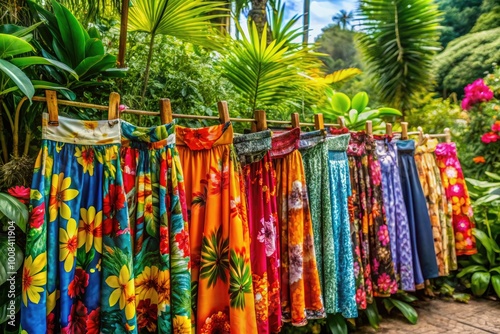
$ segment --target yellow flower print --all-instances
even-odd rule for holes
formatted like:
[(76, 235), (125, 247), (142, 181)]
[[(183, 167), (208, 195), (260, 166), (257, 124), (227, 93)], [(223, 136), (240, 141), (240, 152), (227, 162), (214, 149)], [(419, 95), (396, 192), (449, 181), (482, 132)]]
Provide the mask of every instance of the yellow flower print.
[(89, 130), (95, 130), (98, 126), (98, 122), (96, 121), (83, 121), (84, 128), (88, 129)]
[(31, 255), (25, 260), (23, 269), (22, 286), (22, 299), (25, 306), (27, 306), (27, 302), (28, 298), (33, 303), (38, 304), (40, 300), (40, 293), (44, 291), (44, 287), (46, 284), (47, 274), (44, 268), (47, 262), (46, 252), (44, 252), (36, 257), (34, 261)]
[(85, 244), (85, 249), (87, 253), (88, 253), (93, 245), (98, 253), (102, 253), (102, 211), (96, 212), (96, 208), (92, 206), (87, 209), (83, 208), (80, 210), (80, 214), (81, 218), (79, 222), (78, 233), (78, 249)]
[(76, 257), (78, 246), (77, 231), (78, 231), (75, 220), (71, 218), (68, 222), (66, 229), (60, 228), (59, 231), (60, 248), (59, 253), (59, 261), (64, 261), (64, 268), (66, 272), (70, 272), (72, 270), (74, 263), (74, 258)]
[(182, 316), (176, 315), (173, 320), (173, 334), (190, 334), (191, 332), (191, 322), (189, 318), (185, 316)]
[(57, 301), (60, 297), (60, 290), (57, 290), (57, 289), (51, 293), (48, 293), (47, 291), (46, 304), (47, 304), (46, 315), (49, 315), (54, 309), (56, 305)]
[(98, 161), (106, 166), (105, 173), (107, 177), (113, 177), (114, 179), (116, 172), (116, 168), (114, 164), (117, 159), (118, 155), (118, 150), (117, 146), (113, 146), (105, 148), (104, 153), (104, 154), (100, 153), (96, 153), (96, 157)]
[(130, 278), (130, 273), (128, 267), (125, 265), (123, 265), (118, 276), (113, 275), (108, 277), (105, 282), (109, 286), (115, 289), (111, 294), (109, 298), (109, 304), (112, 308), (119, 300), (119, 306), (122, 311), (125, 307), (125, 310), (126, 319), (129, 320), (133, 318), (135, 314), (135, 299), (134, 284), (134, 280)]
[(136, 292), (137, 302), (141, 300), (150, 299), (151, 304), (158, 304), (158, 294), (156, 290), (157, 283), (158, 277), (158, 267), (154, 266), (146, 266), (140, 275), (138, 275), (135, 279)]
[(158, 311), (164, 312), (166, 308), (166, 306), (170, 304), (170, 272), (167, 270), (163, 271), (159, 271), (158, 278), (157, 293), (158, 291)]
[(57, 217), (59, 211), (62, 218), (69, 220), (71, 217), (71, 211), (70, 207), (65, 203), (71, 200), (78, 196), (79, 193), (78, 190), (72, 189), (69, 188), (71, 184), (71, 178), (69, 177), (64, 178), (64, 173), (52, 175), (52, 183), (50, 191), (49, 206), (50, 222), (54, 221)]
[(81, 149), (78, 147), (76, 147), (74, 156), (77, 158), (77, 162), (83, 167), (83, 172), (86, 173), (88, 172), (90, 176), (93, 176), (94, 170), (94, 164), (95, 154), (93, 149), (89, 147), (84, 147)]

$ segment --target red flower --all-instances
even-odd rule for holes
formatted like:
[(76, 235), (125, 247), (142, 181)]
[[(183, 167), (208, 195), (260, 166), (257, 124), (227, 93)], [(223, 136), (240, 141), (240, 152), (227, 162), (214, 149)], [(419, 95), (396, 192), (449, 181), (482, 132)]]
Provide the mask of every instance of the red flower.
[(100, 332), (100, 307), (98, 307), (98, 308), (94, 310), (89, 314), (86, 322), (87, 330), (87, 334), (99, 334)]
[(486, 144), (488, 144), (492, 142), (496, 142), (499, 138), (499, 137), (496, 133), (492, 132), (488, 132), (490, 133), (485, 133), (481, 138), (482, 142)]
[(150, 332), (156, 332), (157, 314), (158, 314), (157, 309), (157, 304), (151, 304), (150, 299), (146, 299), (140, 301), (137, 307), (137, 322), (140, 332), (142, 332), (142, 329), (145, 328)]
[(50, 313), (46, 318), (46, 333), (48, 334), (52, 334), (56, 333), (55, 327), (56, 329), (55, 320), (55, 315), (54, 313)]
[(170, 252), (169, 243), (169, 232), (167, 227), (160, 227), (160, 253), (163, 254), (167, 254)]
[(491, 130), (494, 132), (500, 132), (500, 121), (496, 121), (491, 127)]
[(181, 232), (176, 234), (175, 236), (175, 240), (178, 244), (178, 248), (183, 252), (183, 256), (185, 257), (189, 256), (190, 252), (189, 243), (189, 234), (185, 231), (187, 230), (182, 230)]
[(9, 188), (7, 191), (10, 195), (14, 197), (20, 201), (24, 204), (28, 204), (29, 203), (30, 195), (30, 188), (29, 188), (22, 186), (16, 186)]
[(38, 206), (34, 208), (33, 209), (31, 213), (29, 223), (30, 221), (30, 226), (33, 228), (38, 228), (44, 223), (45, 209), (45, 204), (43, 203)]
[(75, 273), (75, 275), (68, 287), (68, 295), (72, 298), (82, 295), (85, 291), (85, 289), (88, 285), (89, 281), (89, 274), (84, 270), (80, 268), (76, 268)]
[(68, 317), (68, 325), (62, 329), (61, 334), (65, 334), (86, 333), (87, 309), (83, 303), (79, 299), (72, 305), (70, 314)]
[(119, 223), (115, 216), (116, 212), (124, 207), (126, 200), (124, 192), (122, 186), (118, 185), (110, 184), (108, 194), (104, 197), (103, 204), (103, 213), (106, 218), (103, 223), (103, 231), (105, 235), (109, 235), (112, 231), (116, 234), (119, 229)]

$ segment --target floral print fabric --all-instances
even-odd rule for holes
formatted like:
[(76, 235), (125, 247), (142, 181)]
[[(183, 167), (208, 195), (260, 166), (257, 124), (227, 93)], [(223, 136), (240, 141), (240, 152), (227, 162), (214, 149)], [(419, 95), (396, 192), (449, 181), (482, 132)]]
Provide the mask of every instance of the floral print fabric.
[(441, 172), (442, 181), (446, 192), (446, 196), (448, 200), (452, 205), (452, 217), (456, 246), (456, 255), (471, 255), (477, 253), (475, 237), (472, 234), (472, 230), (475, 226), (473, 219), (473, 214), (471, 204), (460, 163), (458, 159), (455, 143), (441, 143), (436, 146), (435, 152), (437, 164)]
[(23, 274), (21, 312), (21, 325), (24, 333), (137, 333), (135, 293), (130, 230), (119, 156), (120, 126), (106, 121), (82, 121), (59, 117), (59, 126), (48, 126), (48, 115), (44, 113), (42, 127), (42, 146), (35, 164), (30, 203), (31, 213), (27, 235), (27, 242)]
[(283, 321), (290, 322), (297, 327), (307, 324), (307, 319), (325, 318), (325, 314), (321, 294), (321, 290), (314, 246), (314, 238), (302, 158), (297, 148), (299, 143), (300, 129), (295, 128), (289, 131), (273, 136), (271, 154), (276, 171), (277, 181), (277, 193), (278, 215), (281, 236), (280, 240), (281, 246), (281, 297)]
[(448, 204), (452, 204), (447, 201), (439, 169), (433, 153), (438, 142), (436, 139), (429, 139), (425, 145), (418, 146), (416, 149), (415, 159), (418, 172), (423, 191), (426, 198), (434, 236), (434, 243), (438, 266), (439, 276), (447, 276), (451, 270), (457, 269), (457, 262), (453, 229), (451, 218), (451, 210)]
[(395, 272), (398, 278), (399, 284), (399, 289), (407, 291), (415, 291), (412, 256), (412, 251), (410, 239), (410, 232), (407, 214), (402, 192), (401, 183), (397, 161), (397, 150), (395, 142), (390, 138), (386, 137), (376, 140), (376, 154), (381, 166), (382, 178), (382, 187), (384, 206), (386, 214), (391, 244), (391, 249)]
[(189, 222), (192, 274), (192, 316), (195, 320), (196, 333), (256, 333), (257, 331), (250, 259), (250, 245), (244, 185), (241, 171), (233, 144), (233, 129), (230, 123), (220, 125), (194, 129), (176, 126), (176, 142), (183, 171)]
[(365, 309), (367, 304), (373, 302), (373, 296), (385, 297), (397, 292), (397, 283), (392, 260), (389, 231), (385, 215), (383, 201), (380, 164), (373, 152), (374, 148), (373, 139), (363, 133), (353, 133), (347, 152), (348, 156), (352, 190), (352, 195), (349, 200), (350, 210), (350, 219), (354, 226), (354, 236), (355, 256), (361, 259), (361, 268), (356, 268), (356, 261), (359, 266), (359, 260), (355, 261), (356, 284), (357, 288), (356, 295), (356, 301), (360, 309)]
[(280, 278), (279, 274), (280, 264), (280, 251), (276, 196), (276, 175), (268, 152), (271, 147), (271, 131), (264, 131), (235, 137), (235, 146), (241, 161), (253, 161), (253, 163), (244, 165), (243, 170), (247, 199), (251, 206), (248, 211), (249, 230), (251, 241), (250, 248), (253, 284), (258, 333), (278, 333), (281, 328)]
[(134, 268), (138, 332), (143, 333), (191, 333), (191, 287), (189, 233), (183, 175), (175, 142), (174, 125), (170, 124), (147, 128), (140, 128), (123, 121), (121, 125), (123, 140), (121, 152), (121, 163), (129, 211), (129, 216), (134, 237)]
[(346, 152), (350, 137), (349, 133), (334, 137), (327, 137), (325, 142), (328, 152), (328, 160), (329, 178), (328, 182), (330, 190), (330, 204), (332, 208), (332, 218), (334, 249), (334, 255), (336, 264), (335, 273), (337, 281), (337, 292), (338, 296), (335, 303), (335, 313), (341, 313), (346, 318), (356, 318), (358, 314), (356, 300), (356, 289), (354, 269), (353, 251), (351, 241), (350, 223), (348, 205), (348, 199), (351, 194), (351, 188), (349, 176), (349, 166)]
[(434, 242), (431, 224), (423, 191), (419, 180), (414, 158), (415, 144), (413, 140), (397, 140), (398, 156), (398, 160), (402, 189), (408, 216), (412, 246), (414, 277), (415, 283), (419, 289), (426, 279), (434, 278), (438, 276), (438, 270), (434, 248)]

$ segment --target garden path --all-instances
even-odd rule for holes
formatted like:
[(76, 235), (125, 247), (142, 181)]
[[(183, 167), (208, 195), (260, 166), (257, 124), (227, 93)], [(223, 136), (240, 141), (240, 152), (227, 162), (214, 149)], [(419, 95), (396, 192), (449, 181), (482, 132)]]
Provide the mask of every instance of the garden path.
[(496, 334), (500, 333), (500, 302), (496, 301), (481, 299), (471, 299), (468, 304), (438, 300), (420, 301), (415, 303), (415, 308), (419, 315), (419, 319), (416, 325), (411, 325), (401, 316), (394, 314), (393, 316), (384, 318), (381, 322), (378, 332), (368, 326), (364, 326), (354, 333), (359, 334), (367, 334), (371, 333), (384, 334), (397, 334), (401, 333), (422, 334), (450, 334), (455, 333), (466, 334), (481, 334), (492, 333)]

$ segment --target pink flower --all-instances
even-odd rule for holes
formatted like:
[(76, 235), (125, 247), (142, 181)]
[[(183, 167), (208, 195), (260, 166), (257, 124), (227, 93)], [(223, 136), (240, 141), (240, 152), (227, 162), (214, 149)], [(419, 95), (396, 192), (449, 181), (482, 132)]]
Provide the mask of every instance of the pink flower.
[(25, 205), (29, 203), (30, 195), (30, 188), (29, 188), (22, 186), (16, 186), (9, 188), (7, 191), (9, 194), (17, 199)]
[(373, 269), (376, 273), (377, 272), (379, 268), (380, 264), (376, 258), (375, 257), (372, 259)]
[(465, 96), (462, 102), (462, 107), (464, 110), (468, 110), (475, 104), (482, 102), (486, 102), (492, 99), (494, 95), (491, 89), (484, 83), (483, 79), (478, 79), (471, 84), (467, 85), (464, 90), (465, 92)]
[(119, 110), (120, 112), (124, 111), (129, 108), (129, 107), (123, 104), (120, 104), (119, 106)]
[(375, 185), (380, 185), (381, 183), (381, 172), (380, 163), (377, 161), (372, 161), (371, 168), (370, 168), (372, 183)]
[(483, 134), (481, 138), (482, 142), (486, 144), (493, 143), (491, 142), (496, 142), (499, 138), (499, 137), (496, 133), (492, 132), (488, 132), (488, 133)]
[(465, 110), (469, 110), (472, 106), (469, 98), (466, 97), (462, 100), (461, 105), (462, 109)]
[(362, 309), (366, 309), (366, 294), (364, 290), (360, 288), (359, 288), (356, 293), (356, 302), (359, 306)]
[(491, 127), (491, 130), (494, 132), (500, 132), (500, 121), (496, 121)]
[(377, 234), (378, 234), (379, 241), (380, 241), (383, 246), (387, 246), (389, 244), (390, 240), (389, 233), (387, 225), (381, 225)]
[(470, 223), (468, 218), (463, 216), (462, 216), (460, 217), (459, 217), (457, 222), (454, 227), (457, 232), (465, 232), (469, 230), (470, 228)]
[(377, 283), (379, 290), (384, 293), (385, 292), (390, 292), (392, 287), (393, 283), (390, 277), (387, 273), (382, 273), (378, 278)]

